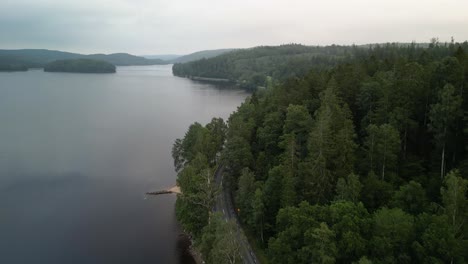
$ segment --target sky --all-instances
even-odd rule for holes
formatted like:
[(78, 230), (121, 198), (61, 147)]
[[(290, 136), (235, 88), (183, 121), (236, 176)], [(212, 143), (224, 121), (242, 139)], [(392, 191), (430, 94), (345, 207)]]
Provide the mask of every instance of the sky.
[(354, 44), (393, 42), (428, 42), (433, 37), (437, 37), (442, 41), (450, 41), (451, 37), (460, 42), (468, 40), (468, 0), (255, 0), (0, 0), (0, 49), (42, 48), (84, 53), (104, 53), (125, 52), (140, 55), (165, 54), (186, 54), (201, 50), (225, 48), (244, 48), (262, 45), (277, 45), (289, 43), (299, 43), (309, 45)]

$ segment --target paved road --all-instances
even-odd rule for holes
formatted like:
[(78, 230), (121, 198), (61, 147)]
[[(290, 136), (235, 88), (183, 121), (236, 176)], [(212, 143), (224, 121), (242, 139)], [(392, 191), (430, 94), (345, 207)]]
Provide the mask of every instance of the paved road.
[(219, 166), (215, 174), (215, 181), (222, 189), (216, 200), (216, 203), (214, 209), (215, 212), (222, 212), (223, 217), (226, 221), (230, 220), (234, 220), (237, 226), (237, 239), (241, 249), (241, 256), (244, 263), (251, 264), (255, 264), (259, 263), (248, 241), (245, 236), (234, 209), (231, 198), (228, 191), (224, 188), (223, 181), (223, 166)]

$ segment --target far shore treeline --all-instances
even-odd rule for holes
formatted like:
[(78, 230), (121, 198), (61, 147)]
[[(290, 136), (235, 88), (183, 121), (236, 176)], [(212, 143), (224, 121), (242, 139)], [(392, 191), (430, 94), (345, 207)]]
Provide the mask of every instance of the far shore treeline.
[(59, 60), (49, 63), (44, 66), (44, 72), (62, 72), (83, 73), (116, 73), (116, 67), (108, 62), (96, 60), (86, 59), (73, 59), (69, 60)]
[[(345, 47), (309, 48), (302, 46), (264, 47), (231, 52), (214, 58), (174, 66), (174, 74), (212, 78), (227, 78), (258, 89), (230, 116), (226, 123), (217, 117), (206, 125), (193, 123), (183, 138), (176, 140), (172, 152), (178, 176), (177, 181), (183, 194), (178, 196), (175, 214), (185, 230), (191, 234), (206, 263), (240, 263), (235, 223), (225, 221), (211, 211), (221, 189), (214, 183), (213, 173), (219, 165), (223, 165), (226, 197), (233, 197), (237, 212), (261, 263), (466, 263), (468, 259), (468, 104), (468, 43), (440, 43), (436, 40), (426, 46), (389, 44), (366, 47)], [(290, 54), (286, 50), (309, 50), (317, 52), (302, 56)]]
[(125, 53), (101, 54), (92, 54), (88, 55), (75, 53), (65, 52), (52, 50), (36, 49), (21, 49), (17, 50), (0, 50), (0, 71), (26, 71), (31, 68), (43, 68), (47, 64), (57, 60), (87, 59), (103, 61), (118, 66), (152, 65), (165, 65), (169, 64), (194, 61), (203, 58), (209, 58), (231, 51), (231, 49), (209, 50), (201, 51), (186, 55), (180, 56), (174, 56), (170, 59), (160, 59), (168, 57), (165, 55), (153, 55), (145, 57), (141, 56), (137, 56)]

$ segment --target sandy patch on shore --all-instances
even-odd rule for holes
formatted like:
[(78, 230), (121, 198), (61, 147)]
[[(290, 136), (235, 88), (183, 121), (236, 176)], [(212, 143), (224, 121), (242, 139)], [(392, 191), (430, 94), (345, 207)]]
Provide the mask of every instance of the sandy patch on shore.
[(167, 190), (173, 193), (181, 194), (181, 191), (179, 186), (175, 186)]

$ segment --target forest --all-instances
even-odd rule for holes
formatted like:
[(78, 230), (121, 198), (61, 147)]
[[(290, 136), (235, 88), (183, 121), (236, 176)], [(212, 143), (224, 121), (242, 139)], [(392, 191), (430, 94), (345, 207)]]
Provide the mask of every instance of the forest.
[(70, 59), (68, 60), (60, 60), (54, 61), (49, 63), (44, 66), (44, 72), (63, 72), (84, 73), (116, 73), (116, 67), (108, 62), (96, 60), (86, 59)]
[(242, 49), (234, 50), (212, 58), (198, 60), (186, 63), (177, 63), (173, 65), (173, 71), (174, 75), (184, 77), (198, 77), (228, 79), (237, 84), (241, 87), (248, 90), (254, 90), (258, 87), (265, 87), (271, 85), (275, 81), (283, 81), (292, 77), (303, 76), (313, 68), (320, 68), (331, 67), (348, 57), (349, 54), (356, 52), (358, 48), (355, 46), (337, 46), (335, 45), (323, 47), (317, 46), (306, 46), (298, 44), (289, 44), (278, 46), (263, 46), (246, 49)]
[[(336, 45), (324, 46), (307, 46), (299, 44), (288, 44), (279, 46), (262, 46), (246, 49), (239, 49), (231, 51), (213, 58), (206, 58), (186, 63), (176, 63), (172, 66), (174, 75), (182, 77), (198, 77), (228, 79), (242, 88), (250, 91), (280, 83), (292, 77), (301, 77), (305, 75), (313, 69), (329, 69), (339, 64), (349, 61), (356, 56), (366, 56), (368, 49), (373, 45), (349, 46), (340, 46)], [(406, 45), (402, 43), (387, 44), (396, 47)], [(412, 43), (413, 47), (417, 47), (426, 46), (427, 44), (421, 44)]]
[[(232, 237), (233, 223), (221, 221), (211, 210), (216, 196), (222, 190), (214, 183), (213, 172), (220, 165), (225, 167), (225, 178), (244, 228), (258, 247), (256, 253), (267, 263), (466, 263), (468, 256), (468, 198), (468, 94), (468, 43), (440, 43), (434, 39), (426, 48), (415, 45), (374, 45), (345, 55), (347, 47), (323, 59), (328, 62), (308, 68), (288, 69), (294, 76), (286, 74), (275, 83), (263, 89), (258, 89), (225, 121), (217, 117), (204, 126), (198, 123), (191, 124), (184, 138), (176, 140), (173, 147), (174, 164), (178, 173), (177, 181), (183, 193), (177, 198), (176, 215), (184, 229), (192, 235), (197, 246), (207, 263), (240, 263)], [(239, 78), (237, 65), (228, 59), (234, 52), (210, 60), (206, 66), (220, 71), (212, 76)], [(251, 72), (273, 76), (286, 64), (277, 64), (278, 69), (268, 64), (266, 68), (261, 65)], [(190, 65), (201, 68), (208, 59)], [(215, 61), (227, 64), (221, 67), (213, 66)], [(223, 254), (230, 257), (231, 262), (219, 258)]]

